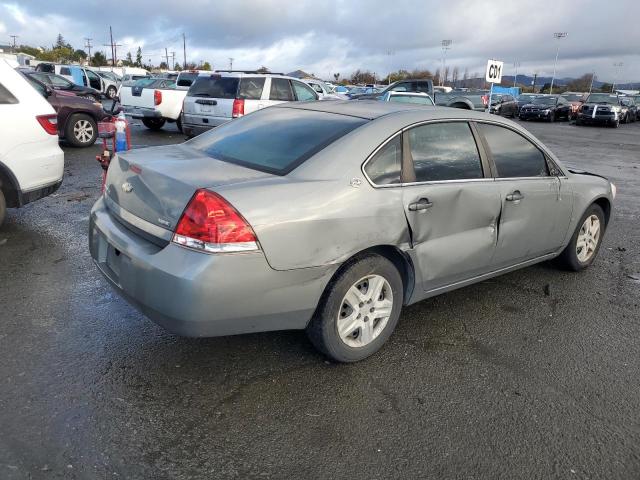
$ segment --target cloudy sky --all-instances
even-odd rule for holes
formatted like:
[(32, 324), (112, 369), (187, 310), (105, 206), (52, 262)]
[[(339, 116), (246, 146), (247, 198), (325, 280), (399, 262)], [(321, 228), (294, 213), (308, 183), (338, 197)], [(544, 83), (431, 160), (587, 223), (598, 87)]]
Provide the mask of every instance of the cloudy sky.
[[(505, 75), (513, 74), (513, 63), (519, 62), (519, 73), (551, 75), (558, 41), (553, 38), (553, 32), (568, 32), (568, 37), (560, 40), (558, 77), (575, 76), (594, 70), (601, 81), (640, 81), (640, 0), (437, 0), (298, 0), (294, 1), (274, 0), (136, 0), (124, 2), (82, 0), (30, 1), (5, 2), (0, 0), (0, 44), (10, 42), (10, 35), (19, 35), (18, 43), (51, 46), (59, 32), (76, 48), (82, 48), (87, 36), (101, 50), (108, 41), (109, 25), (113, 27), (114, 39), (123, 46), (118, 49), (119, 58), (142, 47), (145, 62), (160, 63), (165, 47), (182, 61), (182, 32), (186, 34), (188, 62), (208, 61), (216, 68), (228, 68), (230, 56), (234, 58), (233, 68), (251, 69), (264, 65), (275, 71), (290, 71), (299, 68), (327, 78), (338, 72), (345, 77), (358, 68), (375, 71), (379, 77), (399, 68), (437, 68), (442, 58), (441, 39), (453, 40), (446, 64), (482, 74), (488, 57), (505, 61)], [(623, 67), (613, 67), (622, 61)]]

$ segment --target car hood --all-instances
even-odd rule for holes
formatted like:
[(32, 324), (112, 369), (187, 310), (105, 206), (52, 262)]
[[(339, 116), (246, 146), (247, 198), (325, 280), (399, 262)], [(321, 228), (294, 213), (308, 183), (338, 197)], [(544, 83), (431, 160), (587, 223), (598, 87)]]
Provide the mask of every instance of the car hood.
[[(213, 188), (226, 185), (242, 183), (276, 177), (270, 174), (215, 159), (185, 144), (136, 149), (120, 153), (112, 160), (108, 172), (105, 188), (105, 196), (108, 200), (107, 205), (113, 203), (135, 216), (164, 229), (174, 230), (183, 211), (196, 190), (203, 188)], [(117, 215), (117, 209), (111, 209)]]

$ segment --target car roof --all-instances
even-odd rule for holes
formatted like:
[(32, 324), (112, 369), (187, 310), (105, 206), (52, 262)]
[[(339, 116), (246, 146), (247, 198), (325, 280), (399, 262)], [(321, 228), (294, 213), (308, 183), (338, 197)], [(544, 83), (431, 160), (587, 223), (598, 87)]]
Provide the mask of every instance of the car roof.
[(425, 120), (434, 120), (446, 118), (451, 119), (487, 119), (486, 113), (447, 107), (387, 102), (383, 102), (376, 100), (335, 100), (330, 101), (300, 102), (289, 102), (276, 105), (270, 108), (286, 108), (330, 113), (355, 117), (372, 120), (385, 116), (399, 115), (408, 111), (416, 111), (421, 113)]

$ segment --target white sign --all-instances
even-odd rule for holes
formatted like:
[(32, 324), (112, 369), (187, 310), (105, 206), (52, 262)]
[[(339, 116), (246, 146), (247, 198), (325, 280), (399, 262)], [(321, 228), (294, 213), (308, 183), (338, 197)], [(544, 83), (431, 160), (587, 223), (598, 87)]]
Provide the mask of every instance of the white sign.
[(486, 81), (490, 83), (500, 83), (502, 78), (503, 62), (495, 60), (488, 60), (487, 64), (486, 75)]

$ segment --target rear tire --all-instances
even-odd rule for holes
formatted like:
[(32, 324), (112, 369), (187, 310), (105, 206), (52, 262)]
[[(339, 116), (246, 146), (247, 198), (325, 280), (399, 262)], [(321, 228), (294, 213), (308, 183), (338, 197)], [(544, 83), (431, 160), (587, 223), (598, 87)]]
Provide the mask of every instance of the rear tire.
[(316, 348), (333, 360), (339, 362), (357, 362), (377, 352), (388, 339), (397, 325), (403, 301), (403, 284), (401, 276), (394, 264), (386, 258), (376, 254), (370, 254), (351, 260), (327, 287), (312, 319), (306, 330), (309, 338)]
[(179, 117), (176, 121), (176, 126), (179, 131), (179, 132), (183, 133), (181, 118)]
[[(601, 207), (596, 204), (592, 204), (586, 211), (581, 218), (569, 243), (557, 259), (557, 263), (564, 268), (575, 271), (581, 270), (591, 265), (598, 254), (606, 227), (604, 213)], [(597, 220), (597, 235), (593, 226), (595, 222), (594, 216)]]
[(86, 114), (75, 114), (70, 116), (65, 127), (65, 140), (71, 145), (75, 147), (87, 147), (93, 145), (97, 139), (98, 131), (96, 121), (90, 116)]
[(148, 129), (156, 131), (160, 130), (164, 125), (165, 124), (165, 120), (163, 119), (145, 118), (141, 120), (143, 121), (142, 122)]
[(1, 189), (0, 190), (0, 227), (1, 227), (6, 217), (6, 201), (3, 193)]

